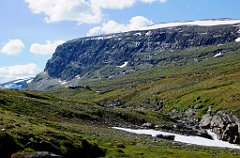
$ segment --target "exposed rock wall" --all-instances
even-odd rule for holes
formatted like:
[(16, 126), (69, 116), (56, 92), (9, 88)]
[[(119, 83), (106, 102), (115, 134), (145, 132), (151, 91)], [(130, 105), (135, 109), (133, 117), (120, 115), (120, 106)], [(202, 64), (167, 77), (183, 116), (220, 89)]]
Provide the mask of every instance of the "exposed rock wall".
[(121, 65), (128, 60), (128, 66), (133, 66), (137, 61), (141, 60), (141, 56), (138, 55), (142, 53), (167, 51), (174, 50), (183, 49), (191, 47), (195, 47), (211, 45), (216, 45), (234, 41), (240, 34), (238, 25), (223, 25), (221, 26), (182, 26), (165, 28), (161, 28), (153, 30), (135, 31), (102, 36), (82, 38), (69, 41), (57, 47), (57, 48), (53, 56), (47, 63), (45, 70), (49, 75), (50, 77), (59, 78), (62, 80), (70, 80), (77, 76), (83, 76), (107, 66), (110, 71), (117, 66)]
[(230, 113), (225, 111), (218, 111), (217, 113), (212, 115), (208, 114), (204, 115), (201, 120), (200, 123), (200, 127), (213, 129), (211, 130), (215, 133), (219, 136), (219, 139), (230, 142), (231, 143), (240, 144), (240, 133), (239, 120)]

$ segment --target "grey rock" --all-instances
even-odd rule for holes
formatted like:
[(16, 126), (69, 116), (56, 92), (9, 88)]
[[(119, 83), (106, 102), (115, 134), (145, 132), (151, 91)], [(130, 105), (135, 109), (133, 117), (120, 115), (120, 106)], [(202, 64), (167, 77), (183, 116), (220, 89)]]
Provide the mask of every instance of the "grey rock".
[(224, 111), (218, 111), (213, 117), (211, 121), (211, 127), (213, 127), (226, 128), (227, 125), (235, 122), (234, 118), (226, 112)]
[(157, 111), (162, 109), (163, 107), (163, 101), (161, 99), (157, 99), (157, 97), (154, 101), (154, 103), (151, 103), (151, 100), (148, 98), (146, 98), (140, 105), (141, 107), (147, 110), (152, 110)]
[(239, 143), (239, 136), (238, 129), (238, 125), (234, 123), (230, 124), (229, 123), (224, 131), (223, 130), (222, 136), (222, 140), (229, 141), (227, 142), (234, 143)]
[(49, 152), (41, 151), (41, 152), (39, 151), (37, 152), (32, 152), (28, 153), (22, 152), (24, 153), (18, 153), (12, 154), (11, 158), (63, 158), (63, 157)]
[(156, 135), (156, 138), (165, 139), (170, 140), (174, 140), (175, 138), (175, 136), (173, 135), (165, 135), (160, 134)]
[(150, 129), (154, 128), (154, 125), (151, 123), (145, 123), (141, 125), (142, 127), (146, 128), (150, 128)]
[(185, 111), (185, 116), (189, 118), (190, 118), (194, 117), (196, 113), (196, 109), (195, 109), (190, 108)]
[(228, 141), (228, 142), (236, 144), (240, 144), (240, 136), (239, 123), (239, 119), (231, 113), (226, 111), (218, 111), (217, 113), (213, 114), (211, 114), (211, 112), (206, 113), (208, 114), (203, 115), (200, 122), (199, 123), (199, 127), (207, 129), (212, 129), (213, 132), (217, 134), (218, 138), (224, 141)]
[(206, 114), (204, 115), (203, 115), (201, 120), (199, 124), (200, 127), (206, 128), (210, 128), (211, 120), (212, 120), (212, 116), (210, 114)]

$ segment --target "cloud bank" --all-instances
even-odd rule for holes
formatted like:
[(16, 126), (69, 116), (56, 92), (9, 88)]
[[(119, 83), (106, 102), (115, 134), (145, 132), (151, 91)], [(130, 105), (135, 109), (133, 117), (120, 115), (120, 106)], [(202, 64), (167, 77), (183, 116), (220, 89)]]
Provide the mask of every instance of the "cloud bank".
[(86, 24), (92, 24), (101, 22), (102, 19), (104, 15), (103, 16), (102, 10), (105, 9), (122, 9), (131, 7), (138, 3), (145, 3), (149, 4), (155, 2), (164, 3), (168, 1), (166, 0), (25, 0), (32, 12), (36, 14), (44, 14), (45, 16), (45, 21), (49, 23), (51, 22), (66, 21), (75, 21), (81, 24), (85, 23)]
[(93, 27), (93, 28), (88, 31), (87, 36), (90, 36), (102, 34), (107, 34), (111, 33), (124, 32), (134, 30), (136, 30), (152, 24), (154, 23), (150, 20), (142, 16), (136, 16), (130, 19), (128, 24), (122, 24), (115, 21), (111, 20), (105, 23), (104, 23), (100, 26)]
[(17, 79), (23, 78), (32, 77), (39, 73), (41, 71), (36, 64), (32, 63), (28, 63), (30, 64), (22, 65), (14, 65), (6, 67), (0, 67), (0, 83), (2, 83)]
[(33, 43), (30, 47), (30, 52), (34, 54), (43, 55), (49, 55), (53, 54), (57, 46), (63, 44), (65, 41), (62, 40), (52, 41), (47, 40), (46, 43), (47, 44)]
[(2, 47), (0, 51), (2, 54), (11, 55), (16, 55), (22, 52), (22, 51), (25, 47), (24, 43), (19, 39), (14, 39), (10, 40)]

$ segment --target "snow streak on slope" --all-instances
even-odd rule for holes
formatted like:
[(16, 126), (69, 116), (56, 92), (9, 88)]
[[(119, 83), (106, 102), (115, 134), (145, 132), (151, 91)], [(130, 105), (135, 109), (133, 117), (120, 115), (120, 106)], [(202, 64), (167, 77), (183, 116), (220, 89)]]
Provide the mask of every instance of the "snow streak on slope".
[(235, 40), (236, 42), (240, 42), (240, 37)]
[(124, 64), (119, 66), (116, 67), (122, 68), (126, 67), (128, 63), (129, 62), (124, 62)]

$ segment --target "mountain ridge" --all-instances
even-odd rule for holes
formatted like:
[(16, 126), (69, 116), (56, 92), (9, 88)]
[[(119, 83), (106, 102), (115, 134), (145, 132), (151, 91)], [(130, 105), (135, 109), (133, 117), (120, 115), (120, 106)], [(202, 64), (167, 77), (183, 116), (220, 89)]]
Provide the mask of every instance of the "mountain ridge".
[[(90, 77), (99, 72), (100, 68), (106, 68), (110, 66), (114, 71), (116, 67), (121, 65), (125, 62), (128, 62), (128, 66), (133, 67), (138, 67), (137, 62), (139, 58), (138, 56), (144, 53), (151, 53), (178, 50), (182, 50), (186, 48), (213, 45), (219, 45), (237, 40), (240, 36), (240, 24), (239, 26), (240, 21), (236, 20), (233, 24), (225, 25), (207, 26), (187, 25), (154, 29), (155, 30), (142, 30), (98, 36), (91, 37), (87, 37), (71, 40), (57, 47), (57, 48), (51, 59), (47, 63), (44, 72), (47, 72), (50, 77), (54, 78), (58, 78), (62, 80), (70, 80), (78, 76), (85, 76)], [(111, 76), (105, 72), (101, 74), (101, 71), (98, 77)], [(230, 22), (226, 20), (222, 22)]]

